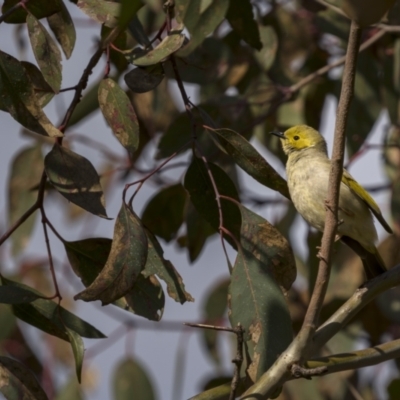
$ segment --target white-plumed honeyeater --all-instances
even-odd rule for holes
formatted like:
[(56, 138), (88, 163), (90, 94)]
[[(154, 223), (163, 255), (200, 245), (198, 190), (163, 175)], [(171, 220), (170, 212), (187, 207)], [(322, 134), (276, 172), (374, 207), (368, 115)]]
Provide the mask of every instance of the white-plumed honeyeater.
[[(288, 157), (286, 168), (289, 191), (293, 202), (296, 209), (309, 224), (318, 230), (323, 231), (325, 222), (326, 208), (325, 201), (328, 193), (329, 177), (331, 166), (331, 162), (327, 154), (327, 147), (325, 139), (314, 129), (305, 125), (297, 125), (283, 132), (270, 132), (281, 139), (283, 150)], [(368, 280), (386, 271), (384, 263), (376, 247), (377, 235), (373, 220), (372, 213), (388, 233), (393, 233), (390, 227), (383, 217), (378, 205), (368, 193), (344, 168), (340, 188), (338, 216), (340, 222), (337, 229), (337, 234), (340, 239), (354, 250), (362, 259)]]

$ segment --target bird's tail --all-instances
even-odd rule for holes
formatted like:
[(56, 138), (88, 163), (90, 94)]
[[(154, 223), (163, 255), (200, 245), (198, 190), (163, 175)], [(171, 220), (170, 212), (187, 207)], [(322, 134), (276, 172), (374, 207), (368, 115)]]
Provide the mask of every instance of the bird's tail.
[(362, 261), (364, 269), (366, 274), (367, 280), (372, 279), (386, 272), (386, 267), (383, 260), (380, 255), (377, 249), (375, 248), (376, 252), (372, 253), (368, 251), (357, 241), (347, 236), (341, 236), (342, 243), (343, 242), (359, 255)]

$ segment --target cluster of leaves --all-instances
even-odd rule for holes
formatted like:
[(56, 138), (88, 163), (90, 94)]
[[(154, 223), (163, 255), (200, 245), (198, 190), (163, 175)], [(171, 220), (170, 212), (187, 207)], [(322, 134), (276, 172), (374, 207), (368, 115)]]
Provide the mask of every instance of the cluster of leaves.
[[(300, 274), (308, 278), (308, 290), (291, 288), (296, 276), (296, 260), (287, 241), (295, 216), (286, 184), (250, 142), (254, 137), (284, 161), (278, 142), (265, 133), (273, 129), (284, 130), (295, 123), (320, 127), (325, 101), (340, 95), (341, 79), (337, 74), (318, 74), (303, 85), (303, 79), (327, 64), (330, 58), (344, 52), (350, 23), (340, 12), (312, 0), (282, 2), (218, 0), (130, 1), (81, 0), (72, 2), (101, 26), (98, 58), (88, 61), (88, 75), (105, 49), (107, 70), (103, 78), (86, 89), (85, 78), (73, 88), (77, 94), (59, 127), (53, 125), (42, 109), (61, 91), (62, 75), (61, 48), (67, 60), (72, 54), (76, 38), (74, 23), (64, 2), (53, 0), (4, 1), (2, 8), (5, 23), (26, 25), (37, 65), (19, 60), (0, 50), (0, 107), (29, 131), (53, 139), (53, 146), (43, 159), (43, 141), (21, 150), (14, 159), (9, 186), (9, 223), (14, 256), (24, 250), (36, 222), (31, 214), (40, 209), (45, 225), (52, 229), (64, 245), (71, 269), (86, 287), (73, 298), (90, 302), (98, 300), (151, 320), (161, 320), (166, 298), (160, 280), (165, 282), (168, 296), (181, 304), (193, 300), (172, 263), (164, 258), (160, 239), (186, 249), (191, 263), (199, 257), (209, 237), (219, 233), (237, 252), (230, 278), (210, 293), (204, 310), (207, 323), (220, 323), (228, 310), (232, 327), (240, 323), (245, 330), (247, 362), (244, 369), (249, 382), (255, 382), (290, 344), (304, 317), (304, 309), (315, 278), (318, 235), (308, 234), (310, 253), (307, 260), (297, 259)], [(386, 170), (393, 187), (392, 214), (396, 230), (400, 226), (399, 213), (400, 185), (398, 148), (400, 137), (400, 37), (391, 32), (359, 55), (354, 101), (349, 114), (347, 150), (351, 157), (365, 150), (365, 142), (382, 110), (387, 110), (392, 123), (384, 142)], [(95, 237), (73, 241), (65, 241), (44, 215), (43, 192), (56, 191), (73, 204), (97, 216), (107, 218), (104, 189), (97, 171), (88, 159), (62, 144), (68, 129), (88, 117), (99, 108), (114, 135), (126, 151), (126, 159), (117, 161), (122, 167), (107, 172), (117, 181), (126, 183), (112, 239)], [(13, 316), (71, 344), (75, 360), (77, 377), (81, 379), (84, 337), (101, 338), (105, 335), (38, 290), (18, 282), (24, 274), (11, 279), (1, 276), (0, 303), (10, 304)], [(22, 364), (5, 357), (0, 357), (0, 376), (7, 378), (0, 388), (5, 395), (16, 390), (38, 400), (47, 397), (29, 370), (38, 376), (44, 371), (13, 320), (4, 336), (17, 336), (28, 353)], [(348, 328), (353, 339), (340, 337), (338, 347), (349, 349), (364, 330), (374, 344), (386, 332), (396, 337), (400, 320), (395, 308), (395, 297), (392, 292), (377, 300)], [(276, 227), (246, 207), (247, 197), (237, 173), (237, 166), (265, 187), (278, 192), (287, 211)], [(339, 307), (362, 281), (361, 268), (345, 248), (338, 248), (332, 294), (326, 298), (323, 319)], [(119, 367), (116, 380), (137, 393), (139, 384), (149, 399), (155, 398), (147, 378), (131, 380), (131, 374), (146, 375), (135, 360), (127, 359)], [(149, 201), (140, 217), (135, 213), (133, 203), (136, 193), (149, 179), (162, 185)], [(331, 393), (325, 379), (311, 384), (309, 391), (319, 391), (321, 398), (340, 398), (348, 387), (336, 378), (335, 393)], [(156, 166), (132, 183), (132, 174), (141, 174), (137, 164), (146, 148), (156, 147)], [(165, 182), (160, 174), (165, 166), (174, 168), (173, 159), (178, 156), (185, 162), (183, 178), (180, 172), (174, 182)], [(386, 240), (381, 249), (388, 266), (398, 262), (397, 236)], [(204, 332), (206, 350), (218, 363), (218, 333)], [(177, 82), (186, 111), (178, 113), (171, 92), (171, 80)], [(318, 398), (292, 383), (285, 390), (295, 399)], [(399, 25), (398, 1), (387, 16), (386, 26)], [(198, 101), (189, 100), (184, 85), (195, 84), (198, 88)], [(377, 33), (380, 26), (365, 29), (365, 39)], [(0, 308), (0, 317), (11, 319), (10, 308)], [(371, 324), (370, 312), (383, 322)], [(5, 345), (1, 348), (10, 355), (16, 355)], [(31, 208), (28, 218), (20, 219)], [(124, 91), (122, 77), (129, 89)], [(132, 186), (137, 190), (128, 197)]]

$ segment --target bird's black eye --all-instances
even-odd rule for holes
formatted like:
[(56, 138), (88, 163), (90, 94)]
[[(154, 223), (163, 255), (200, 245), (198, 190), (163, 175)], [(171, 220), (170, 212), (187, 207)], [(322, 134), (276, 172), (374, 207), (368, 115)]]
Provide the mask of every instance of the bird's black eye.
[(293, 137), (293, 139), (297, 141), (298, 139), (299, 141), (300, 137), (296, 135), (296, 136)]

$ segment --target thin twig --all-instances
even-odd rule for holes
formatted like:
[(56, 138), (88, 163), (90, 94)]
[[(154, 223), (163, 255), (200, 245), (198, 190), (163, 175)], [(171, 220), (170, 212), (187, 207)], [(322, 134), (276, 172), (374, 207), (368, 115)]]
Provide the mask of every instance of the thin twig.
[[(294, 95), (304, 87), (326, 74), (333, 69), (344, 64), (346, 60), (346, 55), (336, 60), (335, 62), (328, 64), (314, 72), (308, 75), (296, 83), (288, 87), (281, 88), (275, 99), (271, 103), (271, 107), (263, 114), (254, 119), (252, 126), (255, 126), (265, 121), (267, 117), (274, 113), (279, 106), (285, 102), (289, 101)], [(363, 43), (360, 47), (359, 52), (361, 52), (369, 48), (386, 34), (389, 32), (388, 28), (383, 28)]]
[(240, 381), (240, 376), (241, 368), (243, 361), (243, 352), (244, 334), (244, 330), (240, 323), (233, 329), (236, 335), (237, 344), (236, 351), (236, 356), (232, 361), (235, 365), (235, 370), (234, 375), (231, 382), (231, 389), (230, 393), (229, 400), (233, 400), (236, 398), (236, 394)]
[(348, 19), (349, 18), (345, 12), (340, 8), (332, 4), (327, 1), (323, 0), (313, 0), (316, 2), (328, 8), (345, 17)]
[(134, 198), (146, 180), (147, 180), (161, 169), (170, 161), (174, 158), (183, 150), (191, 144), (191, 141), (189, 141), (180, 148), (165, 160), (158, 166), (150, 172), (144, 177), (138, 180), (131, 183), (126, 184), (122, 194), (123, 201), (126, 203), (126, 193), (127, 191), (130, 187), (138, 184), (138, 186), (133, 194), (129, 200), (128, 205), (131, 209), (132, 207), (132, 203), (134, 199)]
[(216, 325), (212, 325), (200, 323), (184, 323), (185, 327), (186, 326), (203, 329), (208, 329), (213, 330), (230, 332), (235, 333), (235, 328), (229, 327), (220, 326)]
[(347, 302), (340, 307), (316, 332), (313, 339), (313, 346), (312, 353), (314, 354), (334, 336), (338, 332), (344, 328), (360, 311), (363, 308), (380, 294), (400, 284), (400, 264), (381, 275), (365, 283), (362, 288), (358, 289)]
[(98, 48), (89, 61), (78, 83), (75, 87), (75, 94), (61, 123), (58, 129), (62, 132), (64, 132), (73, 113), (81, 98), (83, 90), (86, 88), (88, 81), (90, 75), (100, 59), (104, 51), (113, 40), (120, 34), (120, 29), (117, 25), (110, 33), (105, 40), (101, 42)]

